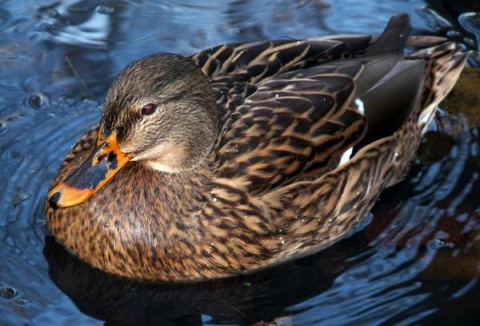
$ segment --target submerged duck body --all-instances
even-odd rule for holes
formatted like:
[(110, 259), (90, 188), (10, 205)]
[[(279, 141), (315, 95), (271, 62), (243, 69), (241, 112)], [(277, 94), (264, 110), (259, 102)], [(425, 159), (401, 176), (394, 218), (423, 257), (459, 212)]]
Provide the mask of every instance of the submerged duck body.
[[(223, 45), (202, 51), (188, 58), (170, 54), (151, 55), (131, 64), (116, 77), (108, 93), (101, 122), (83, 135), (67, 155), (49, 191), (46, 207), (47, 221), (53, 235), (82, 259), (107, 272), (140, 280), (186, 281), (236, 275), (315, 252), (333, 243), (353, 230), (370, 210), (381, 191), (399, 180), (411, 161), (437, 105), (452, 88), (465, 63), (466, 55), (444, 39), (429, 37), (408, 37), (409, 21), (407, 15), (393, 17), (381, 36), (337, 36), (295, 41), (274, 41)], [(406, 45), (414, 50), (403, 54)]]

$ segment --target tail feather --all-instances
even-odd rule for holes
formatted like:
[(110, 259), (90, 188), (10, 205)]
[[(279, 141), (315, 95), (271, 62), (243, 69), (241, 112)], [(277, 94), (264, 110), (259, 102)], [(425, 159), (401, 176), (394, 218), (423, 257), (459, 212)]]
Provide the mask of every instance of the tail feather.
[(424, 132), (433, 117), (437, 106), (447, 95), (451, 90), (459, 77), (469, 53), (460, 51), (453, 42), (444, 42), (444, 43), (431, 47), (419, 50), (408, 57), (410, 59), (422, 59), (426, 61), (424, 72), (425, 80), (422, 98), (420, 105), (422, 109), (419, 113), (418, 122)]
[(390, 53), (395, 53), (399, 54), (402, 53), (409, 36), (411, 30), (409, 17), (405, 14), (403, 14), (392, 17), (385, 28), (384, 31), (378, 38), (372, 46), (370, 46), (366, 53), (368, 55), (372, 55)]

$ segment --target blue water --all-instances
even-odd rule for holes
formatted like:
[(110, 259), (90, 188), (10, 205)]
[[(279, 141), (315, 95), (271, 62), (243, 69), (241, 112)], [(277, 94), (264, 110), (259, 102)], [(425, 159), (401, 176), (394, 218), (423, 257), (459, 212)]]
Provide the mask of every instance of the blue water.
[[(451, 2), (343, 0), (329, 1), (218, 1), (192, 3), (188, 1), (12, 1), (2, 1), (0, 15), (0, 325), (96, 325), (106, 320), (112, 324), (249, 324), (274, 321), (285, 325), (461, 324), (475, 324), (480, 321), (480, 236), (479, 129), (463, 116), (446, 114), (440, 120), (441, 127), (428, 135), (417, 160), (405, 180), (385, 193), (362, 230), (319, 254), (244, 278), (177, 286), (137, 284), (107, 276), (80, 263), (49, 238), (42, 209), (46, 191), (65, 153), (74, 141), (99, 118), (105, 93), (113, 77), (129, 62), (153, 52), (171, 52), (187, 54), (221, 43), (281, 38), (303, 38), (338, 33), (380, 33), (390, 16), (403, 12), (410, 14), (415, 32), (446, 35), (461, 42), (468, 49), (476, 50), (480, 24), (473, 1)], [(478, 53), (473, 52), (470, 62), (477, 66)]]

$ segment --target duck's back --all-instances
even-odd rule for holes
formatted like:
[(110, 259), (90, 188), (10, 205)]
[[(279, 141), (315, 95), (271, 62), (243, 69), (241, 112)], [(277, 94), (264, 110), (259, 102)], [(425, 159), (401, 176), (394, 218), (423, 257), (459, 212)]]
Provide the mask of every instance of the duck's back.
[[(416, 120), (423, 109), (422, 124), (427, 124), (433, 114), (434, 108), (450, 89), (458, 76), (457, 67), (462, 67), (465, 55), (456, 52), (454, 45), (437, 38), (408, 39), (410, 26), (408, 16), (394, 16), (381, 36), (339, 36), (306, 40), (277, 41), (224, 45), (203, 51), (193, 56), (193, 60), (210, 78), (217, 95), (221, 133), (214, 151), (217, 177), (232, 180), (248, 193), (258, 195), (298, 181), (313, 180), (345, 163), (363, 147), (379, 139), (394, 134), (412, 114)], [(407, 42), (425, 48), (404, 56), (404, 49)], [(447, 59), (447, 66), (438, 68)]]

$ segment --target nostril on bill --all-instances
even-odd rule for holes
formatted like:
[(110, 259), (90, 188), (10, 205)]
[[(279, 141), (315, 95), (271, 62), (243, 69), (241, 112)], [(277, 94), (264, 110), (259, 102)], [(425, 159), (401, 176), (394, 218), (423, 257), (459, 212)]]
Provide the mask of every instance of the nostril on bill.
[(49, 201), (49, 205), (53, 208), (58, 208), (58, 202), (61, 196), (61, 193), (59, 192), (55, 192), (54, 194), (50, 196)]
[(97, 158), (97, 162), (98, 164), (102, 162), (107, 156), (106, 154), (102, 154), (101, 156), (100, 154)]

